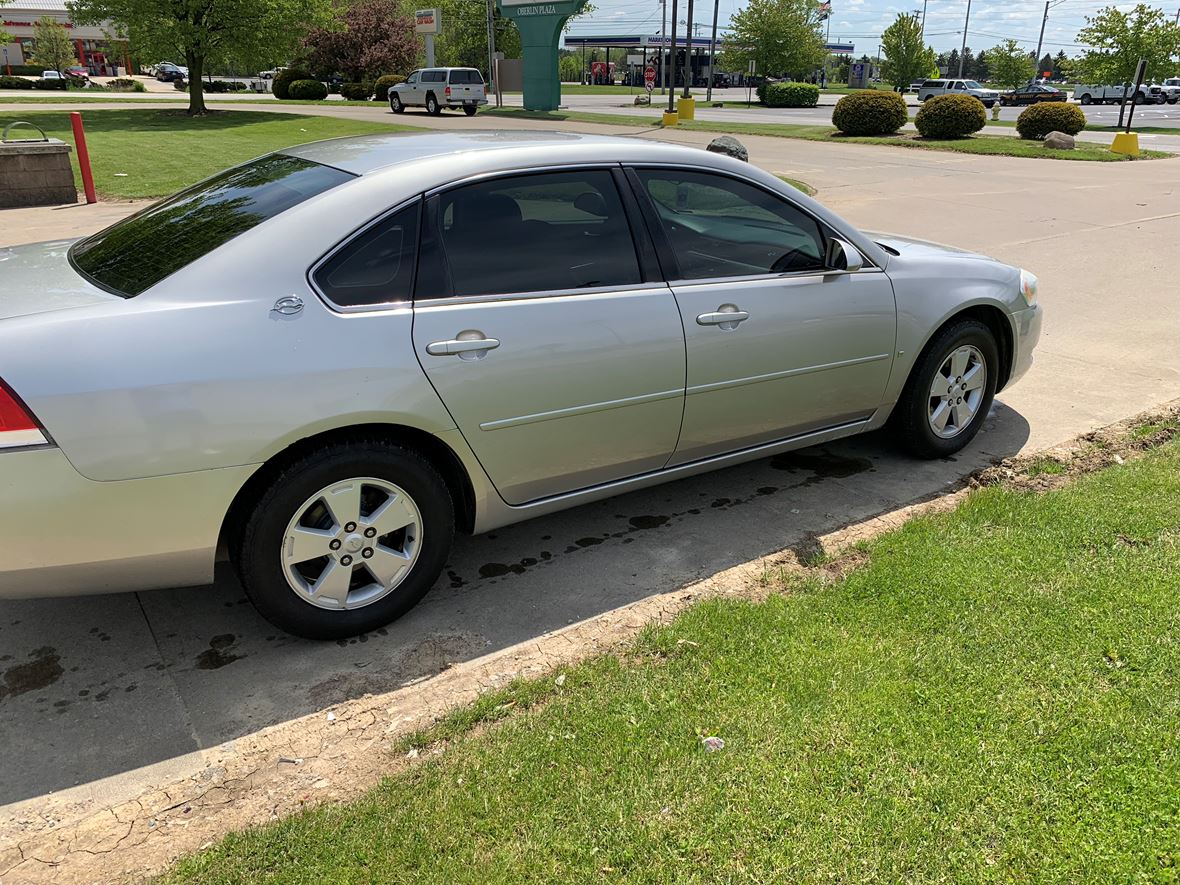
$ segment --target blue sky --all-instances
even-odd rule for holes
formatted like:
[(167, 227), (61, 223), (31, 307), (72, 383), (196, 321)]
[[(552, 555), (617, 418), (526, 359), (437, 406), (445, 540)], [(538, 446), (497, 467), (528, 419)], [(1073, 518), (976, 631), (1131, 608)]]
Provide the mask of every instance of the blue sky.
[[(972, 0), (967, 46), (975, 50), (990, 48), (1008, 37), (1015, 38), (1030, 50), (1035, 49), (1044, 8), (1044, 0)], [(901, 12), (921, 11), (922, 2), (906, 3), (899, 0), (834, 0), (830, 34), (833, 41), (854, 42), (857, 54), (875, 55), (880, 33)], [(659, 33), (661, 12), (658, 0), (592, 0), (598, 8), (593, 14), (574, 23), (569, 31), (573, 34), (608, 34)], [(1099, 0), (1053, 0), (1057, 3), (1050, 9), (1043, 51), (1055, 54), (1062, 49), (1072, 56), (1078, 53), (1077, 32), (1085, 23), (1085, 17), (1110, 4)], [(926, 15), (927, 41), (939, 51), (960, 47), (967, 0), (928, 0)], [(707, 35), (711, 25), (712, 0), (694, 0), (694, 19), (701, 35)], [(729, 15), (745, 4), (739, 0), (720, 0), (719, 29), (727, 23)], [(685, 20), (686, 0), (678, 0), (678, 19)], [(1159, 6), (1170, 16), (1176, 15), (1177, 8), (1153, 4)], [(1134, 3), (1120, 3), (1119, 9), (1132, 9)], [(1168, 0), (1179, 5), (1180, 0)]]

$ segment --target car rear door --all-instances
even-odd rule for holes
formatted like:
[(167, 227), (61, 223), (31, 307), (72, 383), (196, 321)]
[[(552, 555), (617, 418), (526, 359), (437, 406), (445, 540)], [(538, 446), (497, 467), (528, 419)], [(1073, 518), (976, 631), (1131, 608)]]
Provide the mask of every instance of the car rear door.
[(514, 505), (661, 469), (674, 451), (683, 409), (685, 368), (684, 337), (674, 297), (660, 276), (653, 252), (617, 166), (501, 176), (460, 185), (428, 197), (415, 293), (414, 345), (422, 367), (503, 499)]
[(894, 293), (887, 275), (871, 265), (854, 273), (834, 272), (824, 267), (827, 235), (818, 221), (787, 199), (752, 182), (710, 171), (651, 166), (628, 173), (649, 216), (658, 223), (657, 241), (665, 267), (672, 266), (672, 284), (685, 332), (687, 360), (685, 414), (673, 465), (867, 419), (879, 407), (892, 365), (896, 325)]

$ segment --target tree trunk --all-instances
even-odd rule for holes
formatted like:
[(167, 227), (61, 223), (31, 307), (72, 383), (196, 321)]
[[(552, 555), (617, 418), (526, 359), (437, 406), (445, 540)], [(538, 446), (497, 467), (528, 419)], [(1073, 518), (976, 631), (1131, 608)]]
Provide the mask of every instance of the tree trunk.
[(190, 52), (185, 54), (189, 75), (189, 100), (188, 115), (193, 116), (204, 115), (208, 112), (204, 101), (202, 77), (203, 73), (204, 55)]

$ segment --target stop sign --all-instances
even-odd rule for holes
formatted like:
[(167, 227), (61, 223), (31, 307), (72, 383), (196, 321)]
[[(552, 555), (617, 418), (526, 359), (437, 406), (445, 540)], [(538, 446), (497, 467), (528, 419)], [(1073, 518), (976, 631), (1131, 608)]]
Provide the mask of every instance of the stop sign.
[(654, 87), (656, 79), (656, 70), (653, 66), (649, 66), (645, 69), (644, 76), (645, 85), (649, 91)]

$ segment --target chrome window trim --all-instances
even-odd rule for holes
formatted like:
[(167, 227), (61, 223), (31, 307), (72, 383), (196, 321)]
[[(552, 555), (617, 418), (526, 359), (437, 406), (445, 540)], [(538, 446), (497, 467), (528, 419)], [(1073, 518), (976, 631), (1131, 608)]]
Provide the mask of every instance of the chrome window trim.
[(669, 285), (664, 282), (649, 282), (644, 283), (552, 290), (542, 290), (534, 292), (509, 293), (489, 295), (442, 297), (423, 299), (417, 299), (414, 303), (414, 307), (423, 309), (442, 306), (534, 300), (545, 298), (556, 298), (633, 292), (637, 294), (655, 291), (669, 291)]
[[(319, 287), (315, 280), (315, 275), (323, 265), (355, 240), (386, 219), (415, 204), (424, 202), (422, 195), (417, 195), (379, 214), (346, 235), (311, 265), (306, 273), (306, 280), (309, 287), (331, 311), (341, 314), (378, 313), (407, 308), (413, 304), (413, 276), (411, 280), (410, 293), (404, 298), (374, 304), (349, 306), (336, 303)], [(418, 243), (414, 243), (413, 255), (416, 277), (418, 257)], [(419, 211), (419, 240), (421, 224), (421, 205)]]

